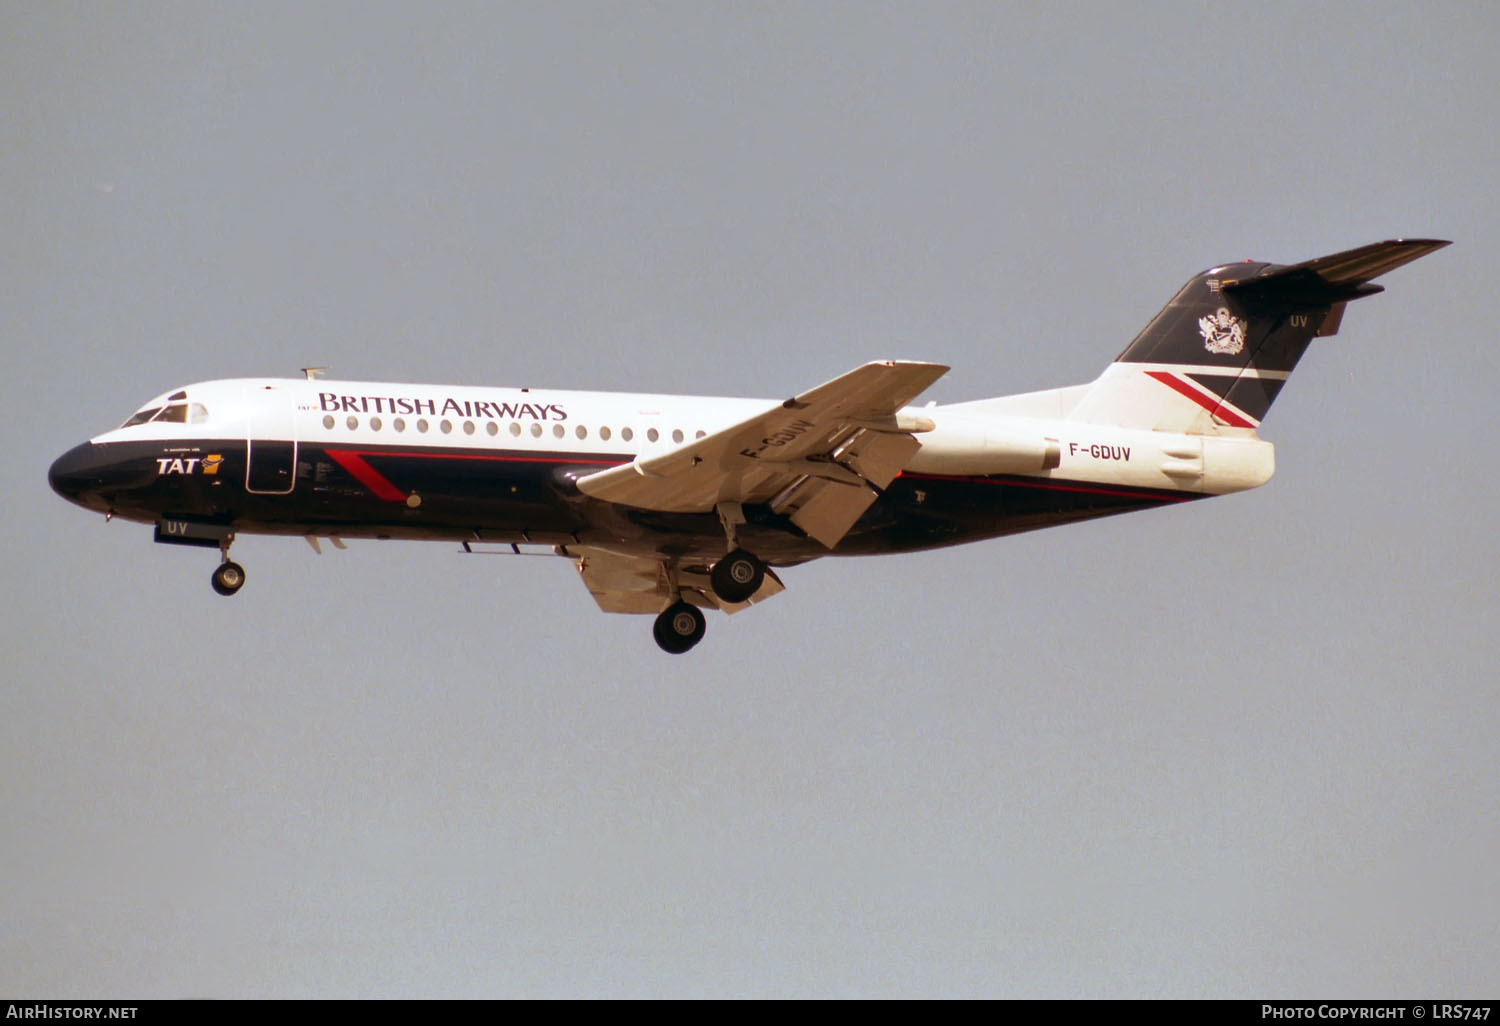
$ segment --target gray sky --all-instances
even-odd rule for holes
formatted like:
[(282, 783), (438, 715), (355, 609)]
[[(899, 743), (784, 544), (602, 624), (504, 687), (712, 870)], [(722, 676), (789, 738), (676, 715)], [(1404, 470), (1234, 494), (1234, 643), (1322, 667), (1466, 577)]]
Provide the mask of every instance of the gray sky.
[[(375, 4), (125, 5), (0, 3), (0, 338), (11, 369), (0, 562), (12, 601), (0, 626), (0, 994), (35, 996), (975, 995), (980, 996), (1495, 996), (1500, 950), (1496, 548), (1495, 333), (1498, 8), (1491, 4)], [(784, 396), (877, 357), (942, 360), (955, 368), (927, 397), (953, 401), (1091, 380), (1191, 273), (1231, 259), (1298, 260), (1396, 235), (1451, 237), (1456, 245), (1395, 273), (1305, 358), (1262, 432), (1279, 446), (1276, 479), (1253, 493), (918, 556), (821, 562), (786, 573), (787, 593), (734, 619), (717, 616), (691, 656), (660, 655), (644, 618), (600, 615), (565, 560), (460, 557), (447, 544), (361, 543), (316, 557), (301, 541), (244, 537), (234, 548), (250, 582), (232, 602), (211, 594), (212, 553), (152, 545), (148, 528), (85, 515), (46, 489), (47, 463), (164, 390), (201, 378), (286, 374), (313, 362), (346, 378)]]

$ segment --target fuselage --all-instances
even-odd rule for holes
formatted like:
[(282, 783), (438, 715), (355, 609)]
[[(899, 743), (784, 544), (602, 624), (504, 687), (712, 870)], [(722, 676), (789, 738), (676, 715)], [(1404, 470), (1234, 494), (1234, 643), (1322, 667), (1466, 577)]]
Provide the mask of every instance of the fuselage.
[(1382, 291), (1370, 280), (1448, 244), (1434, 239), (1392, 239), (1290, 265), (1249, 262), (1214, 266), (1190, 278), (1097, 379), (1089, 384), (950, 405), (909, 405), (949, 369), (945, 364), (910, 360), (873, 360), (783, 401), (750, 399), (318, 380), (246, 379), (196, 383), (149, 402), (121, 426), (67, 452), (52, 465), (51, 487), (86, 509), (156, 525), (156, 541), (217, 547), (222, 559), (210, 582), (220, 595), (234, 595), (245, 582), (245, 570), (228, 556), (239, 533), (304, 535), (317, 550), (319, 537), (429, 539), (542, 545), (571, 561), (592, 598), (605, 612), (654, 614), (653, 635), (664, 651), (686, 653), (704, 636), (703, 607), (734, 613), (785, 590), (774, 570), (826, 555), (862, 555), (934, 548), (1258, 487), (1274, 473), (1274, 449), (1256, 431), (1312, 340), (1337, 333), (1347, 302)]
[[(88, 509), (146, 523), (182, 518), (243, 533), (569, 544), (710, 558), (723, 550), (723, 529), (714, 513), (662, 513), (594, 501), (578, 490), (578, 477), (660, 453), (736, 424), (778, 404), (776, 400), (287, 379), (236, 379), (192, 384), (149, 402), (122, 427), (101, 434), (58, 459), (51, 471), (53, 488)], [(830, 551), (768, 509), (747, 508), (741, 539), (771, 565), (788, 565), (823, 555), (906, 551), (964, 542), (1253, 486), (1269, 475), (1269, 446), (1252, 438), (1209, 439), (1067, 421), (1071, 389), (976, 403), (909, 409), (902, 414), (923, 424), (920, 451), (842, 541)], [(1253, 447), (1252, 466), (1214, 475), (1204, 444)]]

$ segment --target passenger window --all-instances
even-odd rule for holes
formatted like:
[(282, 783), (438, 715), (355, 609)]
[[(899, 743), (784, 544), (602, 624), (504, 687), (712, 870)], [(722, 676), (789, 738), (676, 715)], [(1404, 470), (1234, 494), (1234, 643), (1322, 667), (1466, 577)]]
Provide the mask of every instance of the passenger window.
[(695, 434), (695, 439), (701, 439), (706, 437), (706, 432), (702, 430), (698, 430)]
[(602, 426), (599, 430), (599, 435), (602, 440), (608, 441), (611, 437), (611, 429), (607, 426)]
[(416, 426), (419, 433), (426, 433), (429, 428), (429, 423), (424, 417), (416, 422)]
[(521, 425), (517, 422), (514, 421), (510, 423), (509, 429), (511, 436), (519, 436), (522, 431)]
[(659, 439), (659, 431), (653, 427), (648, 429), (647, 436), (648, 441), (655, 442)]
[(471, 421), (465, 421), (463, 424), (463, 430), (466, 435), (473, 435), (476, 429), (474, 423)]
[(541, 423), (533, 423), (531, 426), (531, 434), (535, 437), (540, 437), (543, 433)]
[(377, 431), (381, 430), (382, 426), (382, 420), (378, 417), (372, 417), (369, 421), (369, 426), (372, 430)]
[(672, 438), (675, 443), (680, 443), (684, 441), (684, 433), (679, 429), (675, 429), (672, 433)]
[(622, 429), (621, 434), (622, 439), (627, 442), (633, 440), (633, 429), (628, 426)]
[(358, 418), (350, 415), (346, 420), (346, 425), (349, 430), (356, 430), (358, 427)]
[(587, 438), (587, 429), (582, 425), (578, 425), (575, 432), (578, 439), (582, 440)]
[(334, 428), (335, 424), (335, 419), (330, 415), (325, 415), (322, 421), (324, 428), (330, 430)]
[(398, 417), (393, 422), (394, 429), (399, 433), (404, 431), (406, 425), (404, 419)]
[(445, 419), (440, 422), (440, 429), (443, 434), (449, 434), (452, 430), (452, 426), (451, 422)]
[(565, 430), (561, 424), (556, 424), (553, 429), (553, 433), (555, 437), (560, 438), (564, 437)]
[(492, 437), (497, 435), (499, 430), (498, 424), (491, 420), (486, 426), (487, 433)]

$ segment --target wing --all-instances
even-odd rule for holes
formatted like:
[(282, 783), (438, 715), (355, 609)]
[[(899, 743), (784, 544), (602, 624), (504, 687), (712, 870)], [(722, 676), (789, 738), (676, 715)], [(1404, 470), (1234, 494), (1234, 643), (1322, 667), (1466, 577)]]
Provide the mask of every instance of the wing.
[(557, 551), (572, 559), (590, 593), (603, 611), (619, 613), (659, 613), (679, 596), (697, 605), (719, 609), (732, 614), (781, 592), (785, 586), (768, 567), (762, 587), (747, 602), (727, 603), (714, 593), (708, 574), (670, 567), (661, 557), (627, 555), (587, 546), (569, 545)]
[(825, 546), (833, 547), (920, 447), (913, 433), (932, 429), (931, 421), (897, 414), (949, 368), (931, 363), (888, 361), (867, 364), (727, 429), (661, 454), (579, 478), (578, 489), (593, 498), (639, 508), (670, 512), (708, 512), (721, 503), (767, 503)]

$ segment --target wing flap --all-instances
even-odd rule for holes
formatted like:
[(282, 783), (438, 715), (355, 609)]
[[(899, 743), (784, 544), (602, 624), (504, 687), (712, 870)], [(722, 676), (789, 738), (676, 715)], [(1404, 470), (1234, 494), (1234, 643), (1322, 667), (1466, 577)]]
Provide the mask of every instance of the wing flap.
[(911, 434), (880, 434), (873, 432), (864, 432), (851, 446), (846, 457), (841, 457), (841, 461), (860, 476), (882, 490), (889, 485), (921, 447), (921, 443)]
[(585, 585), (602, 611), (621, 613), (656, 613), (665, 607), (670, 594), (660, 561), (620, 555), (603, 550), (573, 546), (567, 549)]
[(831, 549), (839, 542), (858, 519), (878, 499), (878, 492), (862, 484), (853, 486), (832, 481), (809, 478), (790, 492), (785, 501), (774, 507), (778, 512), (789, 513), (791, 521), (813, 538)]

